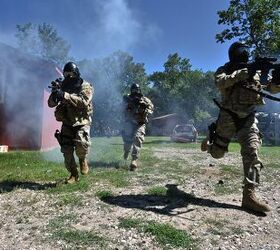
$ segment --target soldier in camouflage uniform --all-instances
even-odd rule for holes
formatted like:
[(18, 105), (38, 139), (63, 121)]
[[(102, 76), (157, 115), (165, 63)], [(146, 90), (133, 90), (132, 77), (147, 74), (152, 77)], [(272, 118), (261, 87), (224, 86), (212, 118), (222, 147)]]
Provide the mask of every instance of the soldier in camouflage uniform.
[(124, 144), (124, 158), (126, 161), (132, 148), (132, 154), (131, 152), (132, 160), (130, 166), (130, 170), (132, 171), (136, 170), (137, 166), (137, 160), (139, 157), (141, 147), (144, 140), (146, 125), (148, 121), (148, 115), (152, 114), (154, 107), (151, 101), (146, 97), (142, 95), (140, 87), (138, 84), (131, 84), (131, 94), (123, 97), (123, 115), (124, 121), (123, 125), (122, 136)]
[[(203, 140), (201, 147), (202, 151), (207, 151), (215, 158), (222, 158), (227, 151), (231, 139), (236, 135), (237, 139), (241, 146), (241, 152), (243, 164), (244, 176), (244, 185), (242, 203), (243, 208), (259, 212), (265, 212), (270, 211), (270, 207), (266, 204), (255, 197), (255, 188), (259, 182), (259, 175), (260, 171), (263, 166), (258, 155), (258, 150), (261, 144), (261, 138), (259, 130), (257, 126), (257, 121), (255, 117), (255, 109), (257, 105), (263, 105), (265, 100), (256, 92), (248, 90), (242, 86), (246, 86), (260, 91), (263, 87), (260, 82), (260, 72), (256, 71), (255, 75), (251, 78), (246, 67), (237, 69), (236, 65), (247, 64), (249, 57), (249, 52), (247, 47), (241, 42), (234, 42), (229, 49), (229, 57), (230, 61), (216, 71), (215, 76), (216, 85), (220, 91), (222, 99), (220, 104), (216, 102), (220, 109), (218, 120), (209, 126), (209, 136)], [(273, 86), (270, 82), (266, 87), (266, 91), (275, 92), (272, 87)]]
[(92, 102), (93, 92), (93, 88), (90, 83), (87, 82), (81, 78), (79, 70), (76, 64), (72, 62), (69, 62), (65, 64), (63, 71), (64, 79), (61, 81), (58, 79), (52, 83), (52, 92), (48, 100), (48, 107), (55, 107), (55, 114), (56, 120), (62, 122), (61, 131), (56, 130), (56, 137), (61, 147), (61, 152), (63, 153), (65, 166), (70, 173), (70, 177), (65, 181), (68, 183), (73, 183), (79, 180), (79, 175), (74, 156), (74, 150), (79, 160), (81, 174), (88, 174), (89, 168), (87, 160), (87, 156), (89, 152), (89, 148), (91, 144), (90, 135), (91, 116), (93, 112)]

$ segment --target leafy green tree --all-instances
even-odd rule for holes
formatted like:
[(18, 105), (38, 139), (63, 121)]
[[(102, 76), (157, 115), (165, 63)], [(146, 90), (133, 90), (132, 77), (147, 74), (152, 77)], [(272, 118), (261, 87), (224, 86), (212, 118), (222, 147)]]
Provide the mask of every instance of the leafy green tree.
[(70, 45), (63, 38), (59, 36), (57, 31), (52, 25), (44, 23), (37, 25), (30, 23), (26, 23), (28, 24), (16, 25), (17, 30), (16, 35), (18, 40), (18, 44), (19, 48), (28, 53), (42, 57), (43, 59), (50, 60), (56, 63), (61, 66), (68, 60), (70, 59), (69, 55)]
[(185, 87), (186, 81), (185, 83), (186, 73), (190, 70), (191, 66), (188, 59), (183, 59), (176, 53), (169, 55), (167, 60), (164, 64), (164, 72), (155, 72), (149, 76), (149, 80), (152, 87), (153, 85), (153, 90), (150, 92), (153, 97), (154, 103), (156, 107), (157, 107), (155, 111), (155, 115), (158, 115), (175, 112), (180, 113), (182, 112), (181, 106), (178, 105), (181, 93), (180, 90)]
[(192, 70), (189, 59), (182, 58), (176, 53), (168, 56), (167, 60), (164, 65), (164, 72), (154, 72), (149, 78), (151, 87), (150, 94), (154, 103), (156, 108), (155, 112), (155, 116), (164, 115), (170, 113), (178, 113), (187, 118), (193, 120), (197, 123), (203, 123), (207, 119), (214, 115), (216, 109), (213, 104), (212, 98), (216, 96), (213, 72), (207, 72), (205, 73), (199, 70)]
[(231, 0), (227, 10), (218, 11), (219, 19), (217, 23), (228, 26), (222, 32), (216, 35), (217, 42), (223, 42), (237, 38), (252, 47), (255, 53), (258, 54), (278, 55), (280, 51), (280, 0)]

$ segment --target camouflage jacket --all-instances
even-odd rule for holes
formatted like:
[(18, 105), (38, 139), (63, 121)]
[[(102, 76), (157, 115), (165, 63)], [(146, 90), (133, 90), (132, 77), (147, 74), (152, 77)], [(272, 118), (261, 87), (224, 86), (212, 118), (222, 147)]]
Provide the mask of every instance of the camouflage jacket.
[(263, 88), (260, 82), (260, 72), (257, 71), (256, 73), (250, 81), (248, 80), (249, 78), (248, 69), (246, 68), (235, 70), (229, 73), (226, 65), (219, 68), (218, 69), (215, 74), (215, 81), (216, 85), (220, 91), (222, 100), (221, 103), (222, 106), (236, 113), (241, 117), (245, 117), (246, 116), (254, 111), (257, 105), (261, 105), (265, 104), (263, 98), (257, 93), (246, 89), (241, 86), (245, 85), (245, 86), (259, 91)]
[(72, 93), (65, 92), (64, 98), (61, 102), (57, 103), (53, 97), (53, 94), (51, 94), (48, 100), (48, 107), (56, 107), (55, 112), (56, 121), (60, 121), (67, 125), (75, 127), (75, 126), (90, 125), (92, 121), (91, 117), (93, 112), (93, 108), (92, 101), (94, 90), (90, 83), (83, 80), (80, 88)]
[(142, 96), (140, 96), (134, 97), (130, 95), (127, 95), (123, 97), (123, 107), (124, 117), (125, 121), (128, 121), (137, 124), (144, 124), (148, 122), (148, 116), (152, 114), (154, 110), (154, 106), (149, 98)]

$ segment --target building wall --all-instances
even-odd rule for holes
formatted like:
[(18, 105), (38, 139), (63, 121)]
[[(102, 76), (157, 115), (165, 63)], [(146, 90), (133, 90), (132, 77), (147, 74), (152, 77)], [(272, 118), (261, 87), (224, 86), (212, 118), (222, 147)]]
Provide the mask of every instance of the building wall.
[(10, 149), (18, 149), (39, 150), (42, 146), (42, 133), (45, 137), (49, 137), (53, 136), (54, 130), (52, 133), (43, 131), (46, 127), (43, 128), (44, 105), (44, 91), (52, 80), (58, 77), (55, 68), (54, 64), (33, 56), (25, 54), (14, 48), (0, 43), (0, 51), (3, 56), (3, 60), (0, 63), (0, 145), (3, 144), (8, 145)]
[(54, 108), (49, 108), (47, 104), (47, 100), (48, 100), (50, 94), (45, 90), (44, 93), (43, 104), (43, 115), (42, 124), (41, 143), (41, 148), (39, 148), (43, 151), (51, 149), (59, 146), (58, 142), (54, 136), (55, 131), (61, 127), (61, 123), (56, 121), (54, 115)]

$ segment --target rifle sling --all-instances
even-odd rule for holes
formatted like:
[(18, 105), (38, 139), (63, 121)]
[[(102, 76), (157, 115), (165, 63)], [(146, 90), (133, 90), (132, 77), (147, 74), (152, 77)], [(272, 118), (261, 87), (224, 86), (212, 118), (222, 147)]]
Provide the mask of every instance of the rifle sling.
[(256, 90), (252, 88), (245, 86), (246, 85), (241, 85), (242, 88), (252, 92), (256, 93), (265, 98), (275, 101), (280, 102), (280, 98), (278, 98), (274, 96), (268, 94), (261, 91)]
[(241, 118), (234, 112), (229, 109), (226, 108), (222, 106), (221, 105), (215, 98), (213, 100), (216, 105), (222, 110), (228, 113), (232, 118), (236, 128), (236, 132), (237, 132), (241, 129), (242, 129), (249, 117), (252, 116), (255, 112), (250, 113), (250, 114), (243, 118)]

